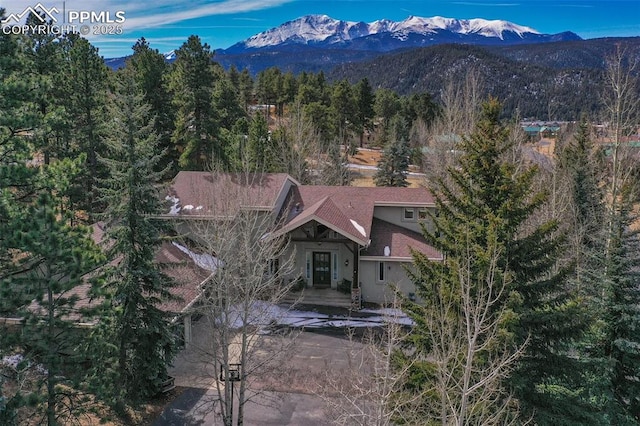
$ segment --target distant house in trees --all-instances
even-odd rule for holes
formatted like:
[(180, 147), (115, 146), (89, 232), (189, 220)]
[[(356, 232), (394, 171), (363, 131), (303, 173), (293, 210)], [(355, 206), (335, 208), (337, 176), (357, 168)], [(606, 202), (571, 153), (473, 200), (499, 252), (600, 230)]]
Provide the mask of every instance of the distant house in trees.
[[(173, 221), (178, 233), (197, 242), (199, 237), (197, 230), (192, 224), (199, 220), (219, 220), (232, 217), (239, 209), (252, 209), (268, 216), (275, 226), (274, 234), (288, 236), (291, 242), (290, 249), (295, 251), (295, 271), (284, 277), (288, 280), (302, 280), (307, 288), (334, 290), (347, 283), (351, 289), (351, 298), (358, 306), (361, 302), (384, 303), (392, 296), (389, 284), (395, 284), (405, 295), (412, 296), (415, 290), (404, 269), (412, 264), (411, 249), (425, 253), (430, 259), (440, 259), (441, 255), (428, 245), (420, 232), (422, 223), (430, 227), (427, 211), (436, 208), (431, 194), (426, 188), (409, 188), (318, 186), (302, 185), (286, 174), (217, 174), (183, 171), (176, 176), (167, 197), (171, 204), (163, 218)], [(231, 195), (239, 193), (248, 194), (244, 197)], [(278, 260), (274, 258), (274, 265), (278, 265)]]
[(521, 123), (522, 128), (526, 135), (532, 140), (537, 140), (541, 138), (553, 138), (557, 137), (563, 123), (551, 122), (531, 122), (529, 123)]

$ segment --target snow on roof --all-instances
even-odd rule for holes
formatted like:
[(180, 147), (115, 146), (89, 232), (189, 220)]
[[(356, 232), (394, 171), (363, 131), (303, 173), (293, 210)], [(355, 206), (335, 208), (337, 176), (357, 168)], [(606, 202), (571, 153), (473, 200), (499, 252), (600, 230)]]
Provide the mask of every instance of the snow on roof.
[(351, 219), (350, 221), (353, 226), (358, 230), (363, 237), (366, 237), (366, 232), (364, 228), (364, 227), (359, 224), (355, 220)]
[(173, 203), (168, 214), (172, 215), (176, 215), (180, 212), (181, 208), (179, 204), (180, 204), (180, 199), (174, 196), (167, 195), (164, 199)]
[(211, 272), (215, 272), (220, 264), (221, 262), (215, 257), (209, 254), (205, 253), (200, 254), (196, 253), (181, 245), (175, 242), (171, 243), (181, 251), (189, 256), (193, 260), (195, 264), (201, 268)]

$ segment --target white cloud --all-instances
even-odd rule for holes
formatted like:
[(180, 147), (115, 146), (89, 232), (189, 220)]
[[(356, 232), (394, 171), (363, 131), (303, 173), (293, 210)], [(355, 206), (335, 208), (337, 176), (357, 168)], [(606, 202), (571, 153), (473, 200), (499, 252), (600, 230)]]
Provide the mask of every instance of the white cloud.
[[(113, 10), (124, 10), (126, 15), (126, 27), (127, 31), (138, 29), (162, 26), (176, 23), (191, 19), (207, 16), (249, 12), (272, 8), (288, 3), (294, 0), (226, 0), (218, 2), (204, 1), (190, 2), (188, 8), (183, 4), (167, 1), (155, 2), (148, 4), (141, 2), (105, 2)], [(101, 3), (101, 8), (107, 8)]]
[[(294, 1), (295, 0), (224, 0), (220, 1), (202, 0), (183, 2), (167, 0), (162, 0), (151, 2), (144, 2), (129, 0), (108, 0), (94, 3), (89, 5), (83, 0), (65, 0), (64, 9), (68, 10), (89, 11), (107, 11), (111, 12), (124, 11), (126, 20), (126, 31), (163, 26), (206, 16), (231, 14), (258, 11), (275, 7)], [(39, 1), (30, 2), (23, 0), (6, 0), (0, 6), (6, 9), (7, 15), (11, 13), (21, 13), (26, 7)], [(43, 4), (48, 7), (55, 7), (62, 13), (64, 3), (60, 0), (50, 1), (42, 0)]]

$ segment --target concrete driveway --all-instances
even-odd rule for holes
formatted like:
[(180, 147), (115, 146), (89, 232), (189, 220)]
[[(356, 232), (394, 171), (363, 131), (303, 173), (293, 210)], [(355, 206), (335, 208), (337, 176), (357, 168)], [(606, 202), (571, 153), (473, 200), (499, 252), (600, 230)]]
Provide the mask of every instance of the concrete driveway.
[[(280, 351), (282, 356), (272, 359), (272, 366), (264, 372), (250, 376), (249, 390), (254, 394), (245, 406), (244, 425), (305, 426), (321, 426), (331, 424), (329, 397), (321, 395), (328, 370), (333, 377), (349, 373), (351, 354), (361, 349), (363, 345), (345, 335), (344, 329), (334, 328), (311, 332), (299, 331), (290, 336), (262, 335), (256, 339), (253, 349), (257, 361), (265, 360)], [(188, 388), (167, 407), (160, 417), (154, 422), (153, 426), (212, 425), (222, 425), (221, 417), (217, 413), (216, 369), (204, 345), (198, 347), (197, 342), (207, 342), (209, 322), (202, 318), (193, 327), (194, 344), (180, 353), (169, 373), (175, 378), (175, 385)]]

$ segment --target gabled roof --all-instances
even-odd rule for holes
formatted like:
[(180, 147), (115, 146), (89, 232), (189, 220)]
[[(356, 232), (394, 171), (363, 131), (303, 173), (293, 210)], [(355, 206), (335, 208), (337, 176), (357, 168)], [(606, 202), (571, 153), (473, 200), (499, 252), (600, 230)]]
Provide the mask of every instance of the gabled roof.
[(175, 202), (172, 211), (174, 216), (188, 215), (192, 216), (227, 217), (232, 215), (240, 208), (273, 211), (278, 201), (282, 199), (287, 181), (291, 183), (291, 189), (289, 203), (289, 215), (278, 232), (279, 234), (292, 231), (312, 221), (320, 223), (362, 246), (367, 246), (372, 236), (373, 215), (375, 206), (431, 207), (435, 205), (430, 191), (425, 188), (370, 187), (328, 186), (301, 185), (287, 174), (256, 174), (240, 173), (232, 174), (200, 172), (180, 172), (175, 178), (168, 197)]
[(346, 216), (338, 207), (330, 197), (326, 196), (292, 219), (284, 226), (278, 230), (278, 234), (287, 233), (313, 220), (318, 222), (337, 232), (351, 240), (363, 246), (368, 244), (368, 240), (365, 229), (354, 220)]
[(368, 242), (372, 234), (372, 226), (374, 207), (379, 206), (407, 206), (428, 207), (434, 205), (434, 198), (426, 188), (367, 187), (323, 186), (317, 186), (305, 185), (292, 188), (291, 214), (283, 228), (289, 231), (298, 227), (311, 220), (311, 216), (323, 224), (362, 245), (362, 241)]
[(206, 216), (226, 216), (233, 215), (239, 208), (272, 211), (287, 182), (299, 184), (286, 173), (220, 173), (181, 171), (175, 177), (166, 197), (168, 202), (167, 213), (173, 215)]

